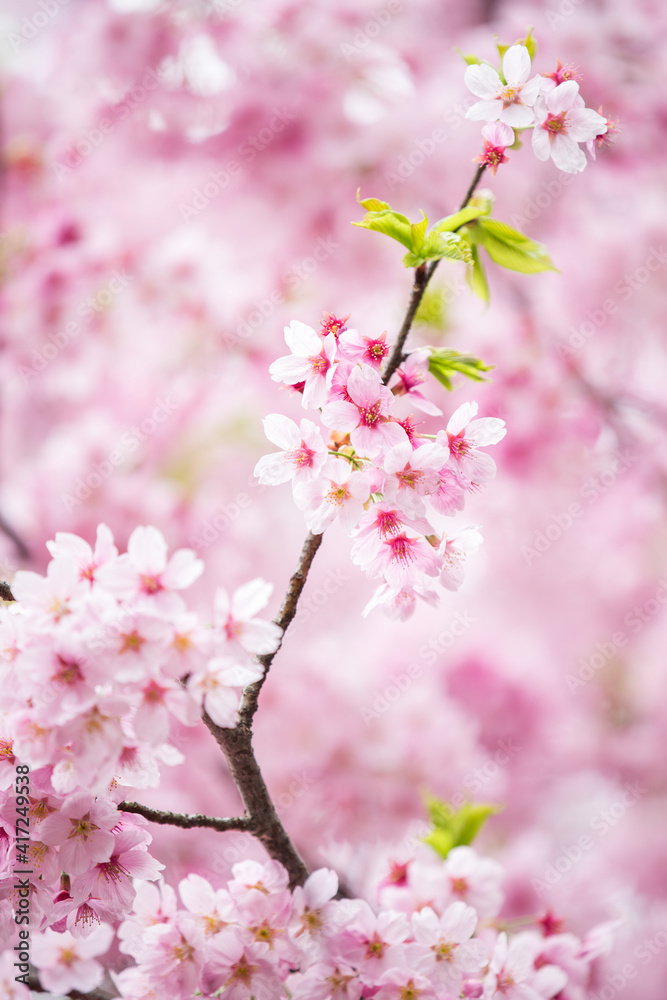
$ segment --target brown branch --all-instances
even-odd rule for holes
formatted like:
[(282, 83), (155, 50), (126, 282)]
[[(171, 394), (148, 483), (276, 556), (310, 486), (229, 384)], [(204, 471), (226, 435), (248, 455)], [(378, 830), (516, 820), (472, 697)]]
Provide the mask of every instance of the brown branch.
[(274, 652), (258, 656), (257, 660), (263, 666), (263, 674), (260, 679), (247, 687), (244, 691), (239, 714), (239, 724), (250, 728), (258, 705), (258, 698), (272, 662), (282, 644), (284, 634), (296, 615), (298, 601), (305, 585), (306, 579), (314, 558), (322, 542), (323, 534), (316, 535), (309, 533), (304, 543), (296, 569), (290, 579), (286, 594), (275, 622), (281, 628), (283, 633), (278, 646)]
[[(115, 1000), (118, 994), (112, 994), (104, 990), (97, 989), (84, 993), (77, 990), (72, 990), (65, 995), (73, 1000)], [(46, 993), (51, 991), (45, 989), (40, 983), (36, 972), (32, 971), (29, 975), (29, 980), (28, 984), (30, 991), (38, 993)]]
[(136, 802), (121, 802), (117, 808), (124, 812), (141, 815), (152, 822), (164, 825), (174, 825), (182, 828), (207, 827), (220, 831), (233, 830), (250, 830), (250, 824), (247, 816), (226, 818), (209, 816), (202, 814), (181, 814), (155, 809)]
[[(392, 376), (405, 359), (404, 346), (425, 291), (440, 261), (433, 260), (429, 265), (423, 264), (416, 268), (409, 305), (392, 352), (389, 358), (383, 374), (383, 383), (387, 385)], [(460, 211), (467, 206), (486, 168), (486, 164), (480, 164), (477, 169), (461, 204), (458, 210)], [(461, 226), (455, 228), (452, 232), (457, 232)]]
[(9, 584), (4, 581), (0, 581), (0, 600), (8, 602), (14, 602), (15, 599), (10, 588)]
[(204, 721), (226, 757), (229, 767), (242, 799), (248, 818), (248, 829), (263, 845), (271, 857), (280, 862), (287, 869), (291, 889), (304, 883), (308, 876), (309, 872), (290, 839), (277, 814), (253, 751), (251, 729), (242, 722), (233, 729), (219, 727), (208, 715), (204, 714)]

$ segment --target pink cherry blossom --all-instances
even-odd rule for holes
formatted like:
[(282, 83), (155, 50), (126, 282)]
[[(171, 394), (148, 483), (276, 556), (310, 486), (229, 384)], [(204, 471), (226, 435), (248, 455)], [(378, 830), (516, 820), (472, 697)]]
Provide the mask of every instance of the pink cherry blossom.
[(258, 612), (265, 608), (273, 590), (273, 585), (258, 577), (237, 588), (230, 598), (225, 588), (217, 588), (214, 603), (214, 619), (215, 625), (224, 642), (224, 652), (243, 660), (247, 654), (256, 655), (268, 654), (276, 650), (280, 644), (283, 632), (275, 623), (266, 621), (257, 617)]
[(439, 549), (443, 561), (440, 581), (447, 590), (454, 591), (458, 590), (463, 582), (464, 575), (463, 565), (469, 553), (476, 551), (483, 542), (482, 535), (477, 526), (469, 525), (449, 533), (444, 537)]
[(406, 359), (396, 371), (390, 383), (391, 391), (398, 396), (407, 395), (412, 405), (431, 416), (441, 416), (443, 411), (425, 396), (419, 387), (428, 379), (428, 359), (431, 352), (430, 348), (419, 348), (410, 352)]
[(82, 580), (88, 580), (92, 584), (96, 577), (97, 570), (102, 566), (114, 560), (118, 554), (110, 529), (104, 524), (100, 524), (97, 529), (96, 543), (94, 551), (88, 543), (74, 534), (63, 532), (56, 533), (55, 541), (46, 542), (49, 551), (54, 558), (60, 557), (69, 558), (77, 565)]
[(302, 405), (306, 408), (318, 408), (324, 406), (333, 375), (333, 366), (336, 350), (336, 340), (332, 333), (325, 335), (323, 339), (310, 327), (300, 321), (294, 320), (284, 330), (285, 340), (292, 353), (276, 360), (269, 368), (273, 380), (291, 385), (304, 382)]
[(322, 411), (322, 421), (325, 425), (342, 433), (349, 433), (352, 445), (358, 453), (372, 458), (406, 439), (405, 431), (396, 423), (388, 420), (393, 404), (393, 394), (382, 384), (379, 373), (367, 365), (357, 365), (352, 369), (347, 384), (348, 401), (338, 400), (326, 404)]
[(504, 151), (515, 142), (513, 129), (499, 120), (483, 127), (482, 134), (484, 141), (484, 152), (472, 160), (489, 167), (494, 177), (499, 166), (509, 160)]
[(315, 534), (320, 534), (338, 518), (345, 529), (349, 531), (355, 527), (363, 512), (364, 506), (370, 495), (370, 483), (368, 475), (363, 471), (356, 469), (345, 459), (331, 456), (327, 461), (319, 478), (313, 482), (301, 484), (295, 488), (295, 502), (304, 512), (309, 530)]
[(266, 437), (281, 448), (280, 452), (264, 456), (256, 464), (254, 472), (260, 483), (274, 485), (291, 480), (295, 483), (308, 481), (317, 477), (327, 457), (327, 450), (319, 429), (313, 422), (306, 419), (300, 420), (300, 426), (288, 418), (279, 414), (270, 414), (263, 420)]
[(34, 963), (39, 971), (41, 984), (48, 990), (60, 994), (66, 994), (73, 990), (78, 990), (85, 993), (94, 990), (101, 984), (104, 974), (103, 966), (95, 959), (107, 951), (114, 936), (112, 927), (103, 924), (86, 937), (74, 937), (68, 931), (57, 933), (49, 929), (34, 938), (32, 945), (32, 955)]
[(394, 447), (386, 454), (383, 465), (386, 475), (382, 491), (387, 502), (396, 503), (418, 516), (425, 516), (426, 510), (423, 498), (437, 491), (440, 486), (439, 470), (445, 465), (449, 455), (449, 449), (439, 443), (427, 442), (414, 450), (408, 441)]
[(58, 812), (54, 812), (45, 818), (39, 829), (40, 839), (48, 845), (60, 847), (61, 868), (72, 875), (81, 874), (97, 863), (109, 861), (115, 845), (115, 839), (112, 830), (121, 816), (111, 803), (85, 794), (76, 794), (65, 801)]
[(361, 362), (379, 371), (390, 350), (386, 340), (386, 332), (376, 338), (368, 337), (355, 330), (347, 330), (338, 337), (339, 351), (343, 357), (354, 362)]
[(167, 609), (181, 608), (173, 592), (187, 588), (202, 574), (204, 565), (191, 549), (179, 549), (169, 558), (164, 536), (153, 526), (135, 528), (128, 542), (127, 554), (101, 567), (96, 574), (101, 585), (123, 600), (130, 601), (140, 598), (143, 605)]
[(535, 125), (532, 137), (533, 152), (541, 160), (547, 160), (551, 157), (558, 168), (566, 172), (573, 173), (582, 171), (586, 165), (586, 156), (578, 144), (590, 142), (607, 131), (607, 121), (592, 109), (585, 108), (579, 94), (579, 87), (575, 80), (569, 80), (558, 85), (552, 91), (538, 99), (535, 105)]
[(187, 689), (197, 703), (211, 718), (217, 725), (230, 729), (236, 724), (240, 698), (240, 692), (243, 687), (260, 679), (263, 671), (259, 664), (254, 663), (242, 664), (228, 657), (217, 657), (212, 659), (204, 666), (190, 675), (187, 682)]
[(483, 484), (495, 476), (496, 468), (494, 460), (478, 449), (500, 442), (506, 433), (504, 421), (497, 418), (475, 418), (478, 408), (477, 403), (464, 403), (454, 412), (447, 425), (446, 432), (439, 431), (437, 437), (438, 442), (449, 446), (450, 457), (459, 473), (473, 487)]
[(478, 919), (476, 910), (462, 902), (455, 902), (439, 917), (429, 906), (412, 915), (412, 923), (415, 939), (429, 948), (433, 955), (434, 965), (429, 974), (434, 983), (456, 995), (460, 992), (465, 973), (480, 974), (488, 958), (485, 948), (481, 941), (471, 941)]
[(529, 81), (531, 61), (528, 49), (523, 45), (512, 45), (505, 53), (502, 60), (504, 83), (496, 70), (484, 63), (469, 65), (465, 73), (465, 81), (470, 90), (481, 100), (470, 107), (466, 113), (467, 118), (492, 122), (498, 121), (513, 128), (524, 128), (530, 126), (534, 121), (533, 106), (540, 92), (540, 76), (535, 76)]

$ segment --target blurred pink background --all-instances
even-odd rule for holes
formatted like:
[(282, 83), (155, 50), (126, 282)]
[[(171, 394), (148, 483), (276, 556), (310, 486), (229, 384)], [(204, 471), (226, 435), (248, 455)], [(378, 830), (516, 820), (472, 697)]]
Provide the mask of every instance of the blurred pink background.
[[(495, 35), (510, 44), (534, 25), (538, 72), (552, 71), (558, 58), (580, 66), (585, 103), (620, 122), (622, 133), (579, 177), (535, 160), (528, 143), (485, 184), (497, 196), (495, 214), (546, 245), (560, 272), (526, 276), (489, 268), (493, 301), (488, 309), (469, 293), (459, 264), (443, 262), (434, 279), (428, 324), (419, 324), (410, 343), (447, 345), (496, 365), (490, 383), (430, 391), (447, 415), (468, 397), (507, 422), (508, 435), (495, 452), (498, 480), (469, 502), (464, 521), (481, 523), (486, 545), (467, 567), (466, 584), (439, 611), (423, 607), (407, 625), (360, 614), (374, 587), (349, 560), (349, 540), (335, 528), (328, 532), (305, 591), (302, 609), (266, 684), (256, 724), (258, 755), (284, 822), (309, 863), (345, 864), (346, 847), (399, 839), (423, 813), (421, 791), (505, 803), (481, 841), (506, 866), (510, 916), (551, 910), (577, 933), (606, 918), (622, 920), (599, 984), (614, 983), (618, 997), (662, 1000), (667, 979), (667, 855), (665, 851), (667, 724), (665, 628), (667, 598), (665, 293), (667, 254), (667, 11), (658, 1), (558, 0), (543, 2), (186, 0), (4, 0), (0, 14), (3, 165), (1, 206), (0, 449), (0, 576), (46, 565), (45, 541), (64, 529), (91, 539), (103, 520), (123, 544), (136, 524), (155, 524), (173, 545), (192, 545), (208, 564), (196, 595), (205, 610), (216, 587), (262, 576), (275, 584), (275, 612), (306, 530), (287, 488), (258, 487), (251, 470), (267, 449), (260, 418), (269, 411), (301, 416), (299, 401), (270, 380), (267, 366), (284, 351), (283, 325), (294, 318), (315, 326), (326, 309), (372, 335), (397, 333), (411, 280), (390, 242), (354, 227), (357, 187), (415, 218), (421, 208), (434, 219), (456, 209), (468, 185), (481, 144), (456, 47), (492, 61)], [(236, 793), (207, 731), (180, 739), (188, 760), (147, 800), (164, 808), (229, 813)], [(188, 867), (219, 877), (255, 847), (243, 835), (155, 830), (156, 852), (175, 879)]]

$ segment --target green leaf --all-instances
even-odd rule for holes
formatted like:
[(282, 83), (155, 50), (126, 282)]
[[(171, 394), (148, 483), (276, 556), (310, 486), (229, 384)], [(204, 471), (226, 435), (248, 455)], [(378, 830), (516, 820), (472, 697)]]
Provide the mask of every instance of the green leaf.
[(471, 254), (468, 242), (457, 234), (436, 232), (432, 230), (427, 235), (417, 252), (410, 252), (404, 256), (403, 261), (406, 267), (416, 267), (428, 260), (435, 260), (445, 258), (463, 261), (467, 263), (471, 262)]
[(457, 229), (482, 215), (487, 214), (491, 206), (481, 205), (470, 205), (459, 211), (438, 221), (433, 225), (432, 230), (439, 232), (450, 232)]
[(452, 379), (456, 374), (460, 374), (474, 381), (485, 381), (484, 375), (480, 373), (490, 371), (495, 366), (487, 366), (479, 359), (471, 355), (464, 355), (452, 350), (439, 348), (431, 351), (428, 364), (430, 373), (451, 392), (452, 386)]
[(473, 245), (471, 248), (473, 258), (472, 263), (466, 270), (466, 279), (469, 286), (474, 293), (487, 304), (490, 302), (490, 296), (488, 284), (484, 267), (481, 260), (477, 246)]
[(477, 241), (483, 245), (492, 260), (501, 266), (524, 273), (535, 273), (547, 270), (557, 270), (550, 259), (545, 247), (504, 223), (498, 220), (480, 217), (477, 223)]
[(370, 198), (362, 200), (360, 197), (360, 187), (357, 190), (357, 201), (368, 211), (381, 211), (385, 209), (389, 209), (391, 207), (386, 203), (374, 198)]
[(459, 810), (454, 810), (449, 804), (428, 796), (426, 803), (434, 828), (423, 840), (431, 846), (444, 859), (455, 846), (470, 845), (490, 816), (501, 811), (502, 807), (486, 804), (465, 803)]
[(383, 233), (398, 241), (409, 250), (413, 250), (413, 236), (412, 225), (407, 217), (390, 209), (368, 211), (363, 220), (351, 223), (356, 226)]

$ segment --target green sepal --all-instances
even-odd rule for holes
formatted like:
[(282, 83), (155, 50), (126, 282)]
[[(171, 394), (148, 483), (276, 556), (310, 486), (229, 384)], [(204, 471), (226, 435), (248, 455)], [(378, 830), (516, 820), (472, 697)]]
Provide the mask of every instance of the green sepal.
[(403, 261), (406, 267), (417, 267), (429, 260), (435, 260), (445, 258), (462, 261), (469, 263), (471, 259), (471, 255), (469, 245), (466, 240), (453, 233), (442, 233), (431, 230), (426, 236), (421, 245), (404, 256)]
[(477, 242), (483, 245), (492, 260), (500, 266), (523, 273), (536, 273), (548, 270), (557, 270), (543, 245), (533, 240), (499, 220), (480, 217), (477, 223)]
[(489, 366), (474, 356), (461, 354), (453, 350), (437, 348), (432, 350), (428, 360), (429, 372), (448, 390), (452, 390), (452, 379), (456, 374), (460, 374), (474, 381), (486, 381), (483, 372), (491, 371), (494, 366)]
[(459, 48), (455, 46), (455, 50), (468, 65), (473, 65), (480, 64), (484, 61), (472, 54), (466, 54)]

